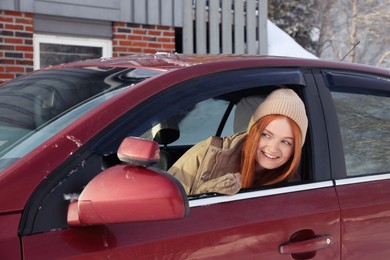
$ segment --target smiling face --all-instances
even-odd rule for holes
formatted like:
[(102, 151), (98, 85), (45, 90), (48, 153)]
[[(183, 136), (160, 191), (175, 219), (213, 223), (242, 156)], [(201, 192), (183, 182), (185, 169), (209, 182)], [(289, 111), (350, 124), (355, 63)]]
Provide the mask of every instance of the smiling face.
[(255, 168), (259, 170), (264, 169), (270, 170), (278, 168), (284, 164), (290, 159), (293, 154), (294, 148), (294, 136), (290, 125), (287, 118), (283, 117), (279, 117), (268, 124), (265, 129), (261, 134), (257, 149), (256, 160), (257, 164)]

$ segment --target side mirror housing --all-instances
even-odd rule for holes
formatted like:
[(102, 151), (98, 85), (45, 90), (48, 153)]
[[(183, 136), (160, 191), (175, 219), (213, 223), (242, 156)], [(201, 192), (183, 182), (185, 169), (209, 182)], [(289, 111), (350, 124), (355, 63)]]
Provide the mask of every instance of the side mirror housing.
[(158, 162), (160, 158), (160, 151), (159, 146), (157, 142), (140, 138), (134, 137), (126, 137), (122, 142), (117, 152), (117, 156), (121, 161), (130, 165), (139, 166), (150, 166)]
[(118, 151), (118, 158), (131, 164), (125, 165), (116, 165), (104, 171), (91, 180), (79, 196), (78, 200), (71, 202), (68, 209), (68, 224), (71, 226), (94, 225), (133, 222), (184, 218), (189, 212), (188, 198), (183, 188), (178, 180), (169, 174), (146, 166), (155, 163), (157, 157), (159, 147), (155, 142), (138, 138), (128, 137), (122, 143)]

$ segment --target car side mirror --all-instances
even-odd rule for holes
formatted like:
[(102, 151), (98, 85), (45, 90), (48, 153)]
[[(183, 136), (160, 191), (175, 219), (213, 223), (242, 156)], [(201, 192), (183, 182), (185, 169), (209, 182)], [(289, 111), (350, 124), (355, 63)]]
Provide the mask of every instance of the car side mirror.
[(189, 214), (189, 206), (187, 196), (183, 188), (178, 180), (172, 176), (155, 168), (148, 167), (159, 160), (159, 147), (157, 143), (149, 140), (132, 137), (126, 137), (118, 150), (118, 157), (127, 164), (114, 166), (102, 172), (90, 181), (84, 189), (77, 200), (71, 202), (68, 209), (68, 224), (71, 226), (94, 225), (143, 221), (148, 221), (183, 218)]

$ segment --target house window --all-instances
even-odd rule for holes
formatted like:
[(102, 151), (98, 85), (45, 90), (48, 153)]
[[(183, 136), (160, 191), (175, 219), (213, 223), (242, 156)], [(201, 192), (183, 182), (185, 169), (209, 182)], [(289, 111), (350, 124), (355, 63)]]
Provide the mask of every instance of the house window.
[(108, 57), (112, 57), (112, 44), (111, 40), (98, 39), (60, 36), (44, 35), (34, 34), (34, 69), (37, 69), (59, 64), (69, 62), (94, 58)]

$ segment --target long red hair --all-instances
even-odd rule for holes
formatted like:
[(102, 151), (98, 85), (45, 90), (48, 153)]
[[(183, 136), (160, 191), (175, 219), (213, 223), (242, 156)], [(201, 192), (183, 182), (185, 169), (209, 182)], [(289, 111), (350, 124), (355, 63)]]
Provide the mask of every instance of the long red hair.
[[(289, 118), (281, 115), (268, 115), (257, 121), (250, 129), (247, 137), (243, 146), (241, 160), (241, 182), (242, 188), (249, 188), (255, 186), (271, 185), (284, 180), (296, 172), (300, 162), (302, 150), (302, 140), (300, 130), (297, 124)], [(280, 167), (266, 172), (260, 176), (256, 176), (254, 169), (255, 169), (257, 150), (261, 135), (264, 131), (267, 125), (272, 121), (278, 118), (282, 118), (283, 117), (287, 118), (293, 134), (294, 140), (294, 150), (290, 160)]]

